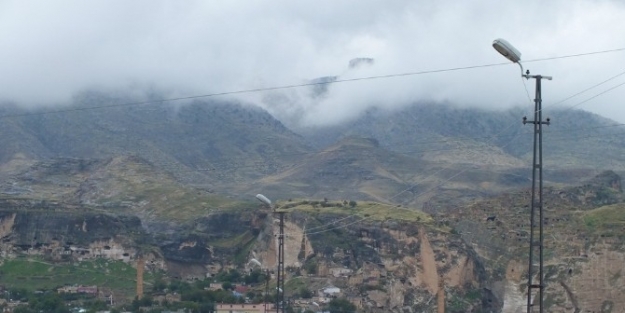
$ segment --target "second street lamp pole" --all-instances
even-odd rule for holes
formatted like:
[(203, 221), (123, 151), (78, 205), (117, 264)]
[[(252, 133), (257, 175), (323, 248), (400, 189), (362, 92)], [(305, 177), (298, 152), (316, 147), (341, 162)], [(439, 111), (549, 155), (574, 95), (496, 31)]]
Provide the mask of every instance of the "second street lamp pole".
[(278, 261), (277, 284), (277, 300), (276, 313), (285, 313), (284, 292), (284, 283), (285, 279), (284, 262), (284, 212), (277, 212), (279, 215), (279, 223), (278, 246)]
[(284, 292), (285, 275), (284, 264), (284, 217), (285, 211), (277, 211), (276, 208), (268, 198), (261, 194), (257, 194), (256, 197), (258, 200), (265, 204), (272, 209), (274, 214), (278, 214), (279, 218), (278, 250), (277, 282), (276, 291), (276, 304), (275, 308), (277, 313), (285, 313)]

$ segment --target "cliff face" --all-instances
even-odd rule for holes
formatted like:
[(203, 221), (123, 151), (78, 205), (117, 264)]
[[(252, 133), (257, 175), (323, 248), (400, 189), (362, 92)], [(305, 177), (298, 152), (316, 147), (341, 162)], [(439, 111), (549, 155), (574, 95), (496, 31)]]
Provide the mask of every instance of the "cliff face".
[[(153, 239), (141, 226), (141, 220), (135, 216), (115, 216), (103, 213), (96, 213), (83, 209), (62, 210), (62, 205), (19, 200), (21, 201), (2, 201), (0, 208), (0, 264), (15, 258), (31, 261), (36, 260), (41, 264), (47, 264), (51, 270), (59, 266), (85, 261), (94, 264), (103, 261), (120, 261), (134, 265), (136, 258), (140, 256), (149, 261), (149, 268), (154, 270), (167, 268), (159, 252), (149, 248)], [(69, 282), (76, 284), (89, 282), (88, 276), (93, 273), (88, 273), (82, 281)], [(37, 275), (26, 270), (15, 275)], [(11, 288), (12, 284), (3, 277), (3, 282)], [(59, 287), (64, 282), (59, 282)]]
[[(445, 210), (448, 214), (431, 217), (419, 211), (364, 202), (352, 207), (343, 203), (313, 202), (288, 202), (285, 226), (285, 256), (287, 271), (287, 296), (295, 296), (298, 291), (295, 282), (300, 281), (313, 291), (332, 285), (340, 288), (342, 295), (366, 312), (435, 312), (445, 306), (445, 312), (495, 312), (516, 313), (526, 305), (527, 259), (529, 224), (529, 192), (521, 191), (503, 195), (465, 207)], [(0, 200), (0, 252), (4, 258), (35, 254), (54, 262), (72, 262), (98, 258), (105, 258), (132, 262), (140, 255), (147, 261), (146, 270), (163, 269), (171, 276), (185, 279), (202, 278), (228, 268), (249, 268), (251, 258), (258, 260), (264, 269), (276, 269), (278, 226), (275, 215), (263, 209), (251, 207), (210, 212), (198, 218), (179, 221), (153, 217), (142, 219), (133, 214), (122, 214), (126, 207), (113, 207), (108, 203), (98, 206), (5, 197)], [(579, 186), (565, 189), (545, 188), (545, 254), (546, 304), (549, 312), (593, 311), (598, 312), (625, 312), (624, 272), (625, 244), (622, 226), (625, 222), (625, 211), (620, 177), (609, 171)]]
[[(605, 172), (595, 178), (576, 187), (561, 189), (545, 188), (544, 193), (544, 258), (544, 274), (546, 285), (544, 303), (549, 312), (625, 312), (625, 281), (622, 277), (625, 267), (622, 261), (625, 256), (625, 243), (622, 228), (625, 217), (620, 177), (612, 172)], [(527, 302), (527, 284), (529, 241), (529, 214), (530, 192), (523, 191), (504, 195), (453, 211), (448, 217), (465, 242), (472, 242), (479, 257), (484, 263), (490, 280), (503, 302), (502, 313), (524, 312)]]
[[(472, 248), (463, 243), (460, 237), (449, 233), (449, 229), (429, 222), (363, 220), (358, 223), (349, 222), (349, 216), (332, 213), (309, 214), (296, 211), (287, 215), (285, 245), (287, 273), (287, 280), (306, 279), (312, 291), (332, 284), (341, 288), (343, 294), (364, 309), (374, 312), (401, 312), (405, 310), (432, 311), (437, 307), (436, 297), (443, 289), (445, 301), (465, 311), (477, 311), (487, 308), (497, 310), (501, 303), (491, 292), (485, 269)], [(20, 255), (38, 255), (51, 262), (74, 262), (97, 258), (106, 258), (134, 263), (138, 255), (148, 260), (148, 269), (164, 269), (172, 276), (185, 279), (206, 277), (222, 269), (249, 265), (249, 260), (256, 257), (266, 269), (276, 268), (276, 237), (278, 226), (273, 215), (261, 210), (212, 214), (185, 224), (164, 224), (143, 225), (137, 217), (88, 212), (83, 208), (71, 208), (60, 205), (29, 201), (5, 200), (0, 210), (0, 235), (2, 239), (1, 249), (3, 257), (10, 258)], [(286, 294), (293, 295), (298, 291), (289, 289)], [(322, 226), (330, 223), (335, 228)]]
[[(45, 203), (45, 201), (19, 200), (0, 200), (0, 237), (4, 246), (8, 246), (25, 250), (43, 248), (49, 248), (57, 252), (54, 246), (66, 249), (73, 247), (86, 247), (93, 242), (113, 240), (125, 245), (132, 246), (139, 244), (149, 243), (149, 238), (142, 228), (140, 219), (136, 216), (118, 215), (112, 215), (90, 211), (89, 209), (75, 208), (69, 209), (57, 203)], [(3, 247), (3, 253), (11, 253), (11, 249)]]
[[(342, 289), (341, 293), (364, 310), (375, 312), (436, 311), (437, 305), (436, 297), (440, 294), (443, 301), (451, 306), (451, 311), (463, 312), (498, 311), (503, 302), (493, 294), (483, 264), (471, 247), (464, 243), (460, 236), (452, 235), (446, 227), (439, 227), (435, 224), (400, 221), (362, 221), (356, 224), (344, 215), (295, 213), (290, 215), (285, 227), (285, 266), (291, 269), (288, 278), (300, 271), (309, 286), (321, 288), (331, 284)], [(275, 255), (276, 237), (262, 234), (249, 255), (260, 261), (263, 267), (273, 269), (276, 265)], [(319, 222), (332, 223), (331, 227), (318, 227)], [(274, 235), (278, 229), (273, 226)], [(287, 290), (287, 295), (294, 292)]]

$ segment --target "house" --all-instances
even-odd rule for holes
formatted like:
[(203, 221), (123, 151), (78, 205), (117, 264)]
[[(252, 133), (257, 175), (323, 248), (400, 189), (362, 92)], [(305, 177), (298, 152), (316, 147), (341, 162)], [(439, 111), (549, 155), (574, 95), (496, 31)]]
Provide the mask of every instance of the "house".
[(98, 287), (96, 286), (78, 286), (77, 291), (77, 293), (96, 294), (98, 293)]
[(210, 283), (210, 286), (209, 284), (208, 290), (214, 291), (222, 289), (222, 283)]
[(248, 291), (249, 287), (242, 285), (236, 285), (232, 291), (232, 294), (236, 297), (244, 297), (246, 292)]
[(329, 286), (321, 290), (322, 294), (325, 296), (330, 297), (339, 295), (341, 291), (340, 288), (332, 286)]
[(58, 288), (57, 291), (59, 293), (83, 293), (96, 295), (98, 292), (98, 287), (96, 286), (84, 286), (80, 285), (78, 286), (66, 286)]
[(335, 277), (338, 277), (350, 275), (353, 271), (351, 269), (347, 268), (331, 268), (329, 273)]
[(317, 297), (313, 297), (313, 302), (314, 302), (322, 304), (326, 304), (330, 302), (332, 300), (328, 298), (323, 296), (319, 296)]
[(159, 303), (161, 303), (165, 301), (172, 303), (173, 302), (180, 302), (181, 300), (181, 295), (177, 293), (168, 293), (164, 294), (153, 295), (153, 300)]
[(245, 294), (249, 289), (249, 287), (244, 285), (236, 285), (234, 289), (234, 291), (241, 294)]
[(274, 304), (266, 303), (260, 303), (258, 304), (217, 304), (215, 309), (215, 313), (263, 313), (268, 312), (275, 309)]

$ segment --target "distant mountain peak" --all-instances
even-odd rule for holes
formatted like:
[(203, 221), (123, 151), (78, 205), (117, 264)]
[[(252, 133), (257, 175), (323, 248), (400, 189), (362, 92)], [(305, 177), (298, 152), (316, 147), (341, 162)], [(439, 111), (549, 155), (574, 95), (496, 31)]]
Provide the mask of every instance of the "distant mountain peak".
[(367, 65), (373, 65), (375, 61), (374, 60), (373, 58), (361, 57), (359, 58), (355, 58), (349, 61), (349, 68), (352, 69), (360, 67)]

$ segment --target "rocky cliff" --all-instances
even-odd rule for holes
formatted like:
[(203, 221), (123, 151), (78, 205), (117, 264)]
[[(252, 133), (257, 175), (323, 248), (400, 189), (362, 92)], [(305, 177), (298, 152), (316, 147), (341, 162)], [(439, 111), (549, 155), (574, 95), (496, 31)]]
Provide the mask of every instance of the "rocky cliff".
[[(286, 210), (285, 243), (287, 274), (286, 296), (296, 297), (299, 285), (315, 291), (331, 285), (340, 288), (342, 295), (366, 312), (433, 312), (445, 306), (446, 312), (522, 312), (526, 299), (529, 191), (521, 190), (459, 207), (427, 208), (430, 215), (413, 208), (372, 202), (339, 200), (305, 200), (279, 201), (279, 210)], [(250, 261), (253, 257), (266, 269), (276, 269), (276, 236), (278, 229), (274, 213), (253, 203), (229, 201), (205, 191), (178, 185), (166, 174), (147, 176), (154, 168), (136, 158), (116, 158), (88, 163), (74, 161), (10, 167), (15, 173), (3, 183), (0, 201), (0, 250), (4, 259), (38, 256), (47, 262), (72, 263), (97, 259), (112, 259), (134, 264), (139, 256), (146, 261), (146, 273), (164, 271), (173, 279), (203, 279), (225, 269), (251, 267)], [(625, 310), (621, 259), (625, 258), (622, 227), (625, 222), (621, 178), (613, 172), (605, 172), (572, 188), (545, 187), (546, 303), (550, 312), (590, 311), (601, 312), (620, 312)]]

